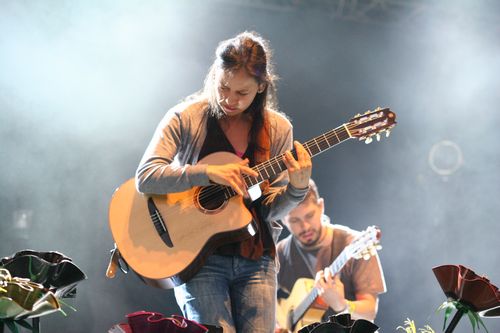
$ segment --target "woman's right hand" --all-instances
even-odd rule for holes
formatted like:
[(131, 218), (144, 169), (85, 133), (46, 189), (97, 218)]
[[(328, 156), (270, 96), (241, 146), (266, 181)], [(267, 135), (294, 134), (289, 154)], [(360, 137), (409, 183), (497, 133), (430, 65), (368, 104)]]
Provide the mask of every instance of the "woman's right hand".
[(244, 196), (248, 196), (247, 188), (243, 176), (248, 175), (256, 178), (259, 174), (248, 166), (250, 160), (246, 159), (236, 163), (232, 163), (220, 165), (208, 165), (206, 170), (209, 178), (212, 182), (223, 185), (229, 186), (238, 194)]

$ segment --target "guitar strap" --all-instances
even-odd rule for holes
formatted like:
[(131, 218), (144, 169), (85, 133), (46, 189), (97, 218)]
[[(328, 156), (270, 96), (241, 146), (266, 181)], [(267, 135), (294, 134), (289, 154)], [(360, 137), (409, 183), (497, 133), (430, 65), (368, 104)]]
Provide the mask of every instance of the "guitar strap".
[[(327, 228), (327, 238), (330, 237), (332, 238), (328, 241), (329, 247), (323, 247), (318, 254), (318, 257), (316, 270), (318, 271), (325, 268), (330, 266), (333, 261), (338, 257), (341, 251), (338, 247), (339, 247), (339, 241), (335, 242), (339, 231), (335, 228), (324, 225), (325, 228)], [(321, 298), (316, 301), (320, 305), (326, 306), (326, 312), (322, 316), (321, 321), (327, 321), (328, 317), (335, 313), (333, 309), (328, 307), (328, 306)], [(328, 218), (325, 214), (323, 218)], [(337, 274), (341, 274), (342, 269), (339, 273)], [(330, 222), (328, 219), (328, 223)]]
[[(298, 255), (302, 261), (302, 264), (298, 263), (298, 266), (307, 268), (308, 275), (312, 278), (315, 278), (316, 272), (330, 265), (333, 260), (335, 254), (334, 241), (334, 235), (335, 229), (328, 227), (325, 215), (323, 224), (323, 228), (325, 228), (325, 235), (320, 239), (318, 244), (313, 247), (308, 248), (304, 248), (296, 238), (292, 237), (291, 241), (294, 251), (298, 253)], [(306, 278), (305, 271), (299, 274)]]
[(332, 236), (330, 250), (330, 258), (329, 262), (333, 262), (333, 260), (339, 255), (335, 255), (334, 251), (335, 249), (335, 243), (334, 243), (336, 231), (334, 228), (332, 231)]
[[(308, 259), (302, 250), (298, 245), (294, 238), (294, 244), (297, 250), (300, 255), (302, 260), (310, 273), (312, 278), (315, 278), (316, 271), (313, 269), (311, 261)], [(317, 264), (316, 267), (318, 266)]]
[(339, 255), (340, 251), (338, 251), (335, 241), (337, 230), (328, 226), (328, 225), (323, 224), (323, 227), (327, 229), (327, 233), (325, 241), (328, 241), (329, 246), (322, 246), (317, 254), (316, 268), (316, 272), (325, 268), (329, 266), (334, 260)]

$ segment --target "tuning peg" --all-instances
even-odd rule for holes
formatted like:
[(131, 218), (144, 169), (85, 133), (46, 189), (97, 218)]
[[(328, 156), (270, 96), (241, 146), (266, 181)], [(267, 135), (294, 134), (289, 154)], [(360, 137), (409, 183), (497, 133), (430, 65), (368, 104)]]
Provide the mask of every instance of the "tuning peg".
[(390, 130), (386, 130), (386, 137), (389, 137), (390, 135)]
[(363, 255), (363, 259), (365, 260), (369, 260), (371, 257), (372, 256), (368, 253), (364, 253)]
[(377, 133), (376, 136), (376, 140), (379, 141), (380, 141), (381, 138), (379, 133)]
[(362, 114), (358, 113), (355, 115), (355, 118), (358, 117), (362, 116), (360, 115)]
[(367, 139), (366, 137), (365, 144), (368, 144), (372, 142), (373, 141), (372, 137), (368, 137)]

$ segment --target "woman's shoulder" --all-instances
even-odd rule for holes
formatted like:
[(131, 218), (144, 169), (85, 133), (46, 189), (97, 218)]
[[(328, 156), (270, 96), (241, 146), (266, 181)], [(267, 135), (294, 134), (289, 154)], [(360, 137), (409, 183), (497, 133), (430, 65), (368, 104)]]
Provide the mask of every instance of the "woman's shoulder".
[(291, 122), (287, 115), (275, 109), (266, 109), (266, 113), (268, 121), (272, 128), (291, 128), (292, 126)]
[(168, 110), (163, 117), (159, 125), (160, 128), (168, 128), (166, 127), (175, 128), (179, 128), (181, 127), (186, 128), (190, 127), (194, 124), (199, 125), (204, 119), (204, 117), (207, 113), (207, 109), (208, 103), (202, 100), (186, 100), (177, 104)]
[(167, 114), (174, 115), (174, 114), (182, 118), (201, 118), (207, 113), (208, 103), (205, 99), (191, 99), (189, 100), (185, 100), (179, 103), (173, 107), (169, 110), (168, 110)]

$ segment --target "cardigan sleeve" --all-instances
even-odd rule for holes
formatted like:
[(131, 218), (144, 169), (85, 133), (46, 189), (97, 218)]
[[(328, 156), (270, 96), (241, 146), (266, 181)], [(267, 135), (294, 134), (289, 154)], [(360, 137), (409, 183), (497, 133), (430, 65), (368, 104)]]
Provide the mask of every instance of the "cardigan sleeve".
[(157, 127), (151, 140), (140, 162), (136, 172), (136, 182), (137, 190), (144, 193), (155, 194), (161, 194), (184, 191), (194, 186), (201, 186), (209, 184), (209, 180), (206, 170), (206, 165), (202, 164), (182, 164), (177, 160), (178, 154), (193, 150), (193, 143), (195, 132), (191, 123), (194, 122), (192, 112), (203, 112), (199, 110), (192, 110), (192, 108), (200, 108), (200, 105), (191, 105), (187, 110), (182, 104), (168, 111)]

